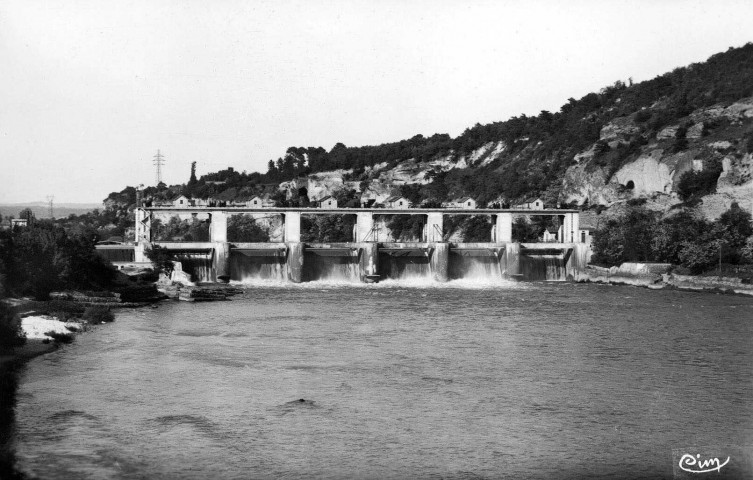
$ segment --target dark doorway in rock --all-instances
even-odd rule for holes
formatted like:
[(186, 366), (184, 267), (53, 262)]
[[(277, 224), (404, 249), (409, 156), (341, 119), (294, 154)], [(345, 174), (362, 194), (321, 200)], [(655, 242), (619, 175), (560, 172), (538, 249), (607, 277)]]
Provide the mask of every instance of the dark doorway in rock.
[(630, 190), (633, 190), (635, 187), (634, 182), (631, 180), (630, 180), (626, 183), (625, 187)]

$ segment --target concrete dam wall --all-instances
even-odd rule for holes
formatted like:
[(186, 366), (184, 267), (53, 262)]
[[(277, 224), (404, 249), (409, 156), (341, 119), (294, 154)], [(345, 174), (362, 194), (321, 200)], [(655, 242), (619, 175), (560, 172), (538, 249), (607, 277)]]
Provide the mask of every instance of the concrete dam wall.
[(434, 243), (366, 243), (323, 244), (294, 243), (290, 244), (227, 244), (218, 245), (160, 244), (171, 250), (194, 282), (307, 282), (326, 281), (371, 283), (386, 280), (402, 280), (440, 282), (462, 279), (488, 282), (512, 280), (533, 281), (565, 281), (586, 266), (589, 246), (582, 244), (455, 243), (438, 242)]

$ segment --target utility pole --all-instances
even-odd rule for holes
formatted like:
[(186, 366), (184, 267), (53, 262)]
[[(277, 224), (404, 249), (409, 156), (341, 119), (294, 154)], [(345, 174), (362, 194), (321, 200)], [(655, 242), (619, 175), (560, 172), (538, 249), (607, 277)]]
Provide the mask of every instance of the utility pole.
[(721, 276), (722, 266), (722, 243), (720, 240), (719, 245), (719, 260), (718, 275)]
[(158, 148), (157, 154), (153, 158), (153, 163), (156, 167), (156, 185), (162, 182), (162, 177), (161, 168), (165, 161), (163, 156)]
[(49, 213), (49, 217), (54, 220), (54, 210), (53, 205), (54, 195), (48, 195), (46, 198), (48, 203)]

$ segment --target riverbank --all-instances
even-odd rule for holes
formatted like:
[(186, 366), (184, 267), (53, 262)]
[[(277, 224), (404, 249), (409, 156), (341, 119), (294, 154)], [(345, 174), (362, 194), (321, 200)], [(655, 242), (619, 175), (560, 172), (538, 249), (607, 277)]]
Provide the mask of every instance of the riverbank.
[(37, 356), (56, 350), (62, 343), (70, 343), (73, 339), (75, 334), (83, 332), (87, 330), (89, 323), (83, 319), (79, 321), (65, 320), (49, 314), (38, 314), (34, 312), (24, 312), (19, 315), (21, 319), (21, 328), (26, 340), (23, 345), (3, 348), (0, 352), (0, 366), (10, 363), (27, 361)]
[(587, 266), (584, 271), (577, 274), (573, 281), (581, 283), (601, 283), (617, 285), (629, 285), (643, 287), (651, 289), (674, 289), (688, 291), (703, 291), (713, 293), (722, 293), (746, 295), (753, 296), (753, 285), (749, 279), (737, 277), (684, 275), (671, 272), (672, 266), (668, 264), (642, 263), (625, 263), (617, 267), (609, 267)]

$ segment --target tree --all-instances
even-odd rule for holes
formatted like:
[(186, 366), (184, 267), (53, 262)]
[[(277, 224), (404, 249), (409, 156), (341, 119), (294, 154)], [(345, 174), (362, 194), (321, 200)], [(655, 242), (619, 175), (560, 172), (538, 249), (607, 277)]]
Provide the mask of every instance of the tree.
[(196, 172), (196, 161), (191, 162), (191, 171), (190, 178), (188, 184), (189, 186), (193, 186), (197, 183)]
[(701, 273), (707, 270), (715, 264), (719, 254), (719, 250), (722, 246), (720, 240), (714, 241), (700, 242), (688, 240), (682, 243), (682, 248), (679, 255), (681, 260), (682, 265), (690, 269), (692, 273), (697, 274)]
[(715, 192), (718, 179), (722, 171), (722, 165), (718, 162), (710, 163), (704, 162), (704, 168), (700, 171), (687, 171), (681, 176), (677, 186), (677, 192), (683, 200), (687, 202), (705, 195)]
[(157, 245), (154, 245), (150, 248), (145, 250), (146, 255), (152, 263), (154, 269), (157, 274), (164, 273), (168, 276), (172, 274), (174, 267), (173, 263), (177, 258), (173, 255), (168, 248)]
[(90, 231), (84, 229), (80, 232), (68, 234), (63, 228), (48, 221), (41, 221), (33, 228), (0, 232), (0, 262), (5, 270), (6, 286), (8, 293), (16, 295), (31, 295), (39, 299), (46, 299), (53, 290), (105, 288), (112, 282), (116, 271), (110, 264), (96, 253), (94, 245), (96, 238), (92, 236)]
[(491, 224), (488, 216), (475, 215), (466, 219), (463, 225), (463, 242), (489, 242), (491, 234)]
[(34, 224), (35, 220), (35, 216), (33, 212), (30, 208), (24, 208), (24, 209), (20, 211), (18, 216), (20, 219), (24, 219), (27, 220), (27, 224), (30, 226)]
[(680, 125), (675, 134), (675, 140), (673, 146), (673, 152), (679, 152), (687, 149), (688, 145), (688, 142), (686, 137), (688, 128), (684, 125)]
[(513, 222), (512, 227), (512, 237), (514, 241), (523, 243), (524, 242), (536, 242), (539, 237), (539, 232), (535, 225), (531, 224), (524, 216), (517, 216)]
[(0, 301), (0, 347), (10, 347), (24, 345), (26, 338), (21, 326), (21, 322), (18, 316), (13, 309), (4, 303)]
[(254, 218), (248, 215), (239, 214), (230, 216), (227, 227), (227, 237), (229, 241), (240, 242), (268, 242), (270, 238), (268, 232), (257, 224)]
[(602, 140), (600, 140), (594, 144), (594, 154), (598, 157), (602, 156), (609, 152), (611, 148), (607, 142)]

